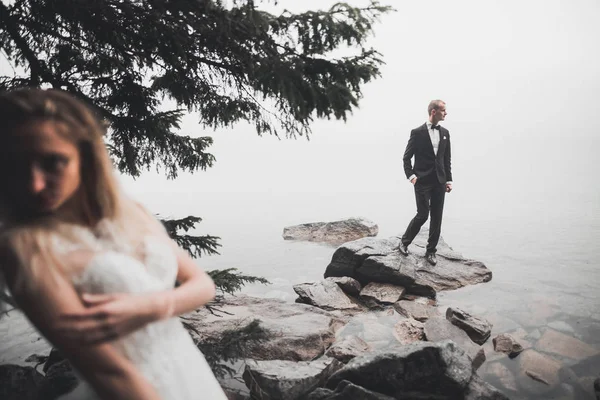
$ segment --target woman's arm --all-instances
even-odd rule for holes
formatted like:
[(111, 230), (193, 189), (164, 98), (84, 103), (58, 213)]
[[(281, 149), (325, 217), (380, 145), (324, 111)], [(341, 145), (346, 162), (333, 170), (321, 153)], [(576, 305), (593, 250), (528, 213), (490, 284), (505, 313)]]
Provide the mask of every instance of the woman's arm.
[(155, 297), (157, 304), (157, 310), (159, 317), (170, 317), (186, 313), (195, 310), (213, 300), (216, 294), (216, 288), (214, 283), (210, 277), (200, 268), (196, 265), (190, 256), (173, 242), (174, 251), (176, 252), (178, 268), (177, 279), (179, 286), (171, 290), (161, 293)]
[(211, 278), (197, 266), (188, 254), (177, 246), (170, 238), (166, 237), (172, 247), (177, 259), (177, 281), (181, 284), (176, 288), (170, 289), (165, 291), (140, 294), (115, 293), (109, 294), (83, 294), (82, 299), (87, 309), (65, 314), (61, 317), (60, 324), (57, 328), (63, 336), (71, 341), (92, 344), (107, 342), (134, 332), (147, 324), (195, 310), (213, 299), (215, 295), (215, 286)]
[(162, 224), (140, 204), (137, 204), (140, 210), (150, 219), (151, 223), (156, 225), (157, 234), (161, 235), (169, 244), (176, 256), (178, 268), (177, 277), (178, 287), (164, 292), (158, 293), (153, 296), (154, 309), (155, 313), (154, 317), (158, 319), (163, 319), (193, 311), (213, 300), (216, 294), (216, 289), (213, 281), (202, 269), (197, 266), (187, 252), (178, 246), (176, 242), (170, 238)]
[[(158, 400), (159, 396), (153, 387), (130, 362), (121, 355), (109, 344), (86, 345), (75, 341), (69, 340), (67, 336), (62, 335), (60, 329), (62, 315), (70, 313), (79, 313), (85, 310), (84, 306), (71, 283), (64, 277), (55, 272), (41, 270), (35, 281), (35, 290), (28, 288), (26, 284), (22, 290), (13, 291), (15, 300), (24, 313), (36, 327), (53, 345), (57, 347), (95, 390), (102, 399), (119, 400), (136, 399), (143, 400), (147, 399)], [(0, 255), (0, 260), (7, 283), (12, 292), (18, 271), (17, 258), (4, 248)]]

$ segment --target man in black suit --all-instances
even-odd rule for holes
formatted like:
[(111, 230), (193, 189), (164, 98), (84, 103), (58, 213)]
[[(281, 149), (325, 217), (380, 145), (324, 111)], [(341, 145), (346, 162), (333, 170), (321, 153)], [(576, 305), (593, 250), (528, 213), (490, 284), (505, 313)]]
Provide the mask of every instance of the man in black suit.
[[(408, 255), (408, 247), (430, 215), (430, 225), (428, 242), (426, 250), (426, 260), (434, 266), (437, 262), (435, 254), (440, 235), (445, 193), (452, 191), (451, 155), (450, 136), (448, 130), (438, 125), (439, 121), (444, 121), (447, 114), (445, 101), (437, 100), (432, 100), (428, 106), (429, 120), (421, 126), (412, 130), (403, 158), (405, 172), (408, 179), (414, 186), (417, 208), (417, 214), (411, 221), (402, 237), (398, 250), (402, 255)], [(413, 168), (412, 161), (413, 155), (415, 159)]]

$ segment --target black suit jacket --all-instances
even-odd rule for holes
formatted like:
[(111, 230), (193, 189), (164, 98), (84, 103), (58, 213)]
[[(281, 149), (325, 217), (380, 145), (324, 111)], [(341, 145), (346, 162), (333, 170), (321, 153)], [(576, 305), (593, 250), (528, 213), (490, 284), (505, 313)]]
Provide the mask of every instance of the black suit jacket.
[[(434, 154), (433, 147), (426, 123), (421, 126), (412, 130), (404, 155), (403, 160), (406, 177), (408, 178), (414, 174), (419, 179), (435, 172), (440, 183), (445, 183), (452, 180), (451, 165), (451, 148), (449, 131), (441, 126), (439, 131), (440, 139), (437, 156)], [(415, 158), (415, 163), (413, 168), (412, 161), (413, 155)]]

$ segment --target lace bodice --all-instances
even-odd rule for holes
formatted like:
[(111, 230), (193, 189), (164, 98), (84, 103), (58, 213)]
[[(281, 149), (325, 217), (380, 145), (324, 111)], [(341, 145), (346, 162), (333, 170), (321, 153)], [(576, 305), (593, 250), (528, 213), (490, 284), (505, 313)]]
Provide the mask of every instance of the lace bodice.
[[(74, 252), (85, 250), (93, 254), (83, 269), (72, 275), (72, 282), (79, 293), (142, 293), (167, 290), (174, 288), (177, 272), (177, 260), (173, 249), (165, 239), (159, 236), (146, 235), (136, 247), (120, 241), (107, 222), (102, 222), (95, 231), (77, 227), (77, 241), (55, 240), (57, 252), (67, 257)], [(205, 360), (177, 317), (167, 320), (153, 323), (113, 343), (116, 349), (134, 364), (157, 389), (164, 399), (213, 399), (222, 400), (226, 398)], [(64, 399), (93, 399), (97, 398), (90, 386), (84, 382)]]
[(177, 264), (175, 256), (171, 248), (156, 238), (148, 237), (143, 240), (144, 262), (127, 254), (111, 249), (102, 249), (94, 254), (83, 271), (77, 276), (73, 276), (73, 282), (78, 289), (90, 293), (109, 293), (113, 292), (124, 293), (139, 293), (166, 290), (174, 287), (177, 273)]

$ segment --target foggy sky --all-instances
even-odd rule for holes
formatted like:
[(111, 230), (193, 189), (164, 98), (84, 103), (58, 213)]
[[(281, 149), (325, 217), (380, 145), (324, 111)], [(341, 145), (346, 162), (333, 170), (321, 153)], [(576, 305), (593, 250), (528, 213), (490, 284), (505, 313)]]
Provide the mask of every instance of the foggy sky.
[[(455, 207), (474, 208), (481, 204), (480, 196), (504, 196), (509, 186), (512, 193), (521, 188), (533, 197), (563, 195), (566, 189), (589, 193), (589, 186), (599, 187), (597, 152), (599, 148), (596, 94), (600, 88), (599, 25), (594, 23), (600, 16), (600, 4), (595, 0), (429, 1), (391, 1), (397, 12), (383, 16), (370, 43), (383, 54), (385, 62), (380, 79), (365, 86), (360, 107), (348, 121), (316, 121), (310, 140), (279, 140), (273, 137), (258, 137), (251, 127), (241, 123), (232, 129), (204, 132), (193, 115), (186, 119), (183, 130), (189, 133), (214, 136), (215, 143), (211, 150), (218, 160), (212, 169), (192, 175), (182, 174), (178, 180), (169, 182), (153, 173), (147, 174), (132, 184), (130, 178), (124, 178), (129, 190), (151, 207), (166, 210), (178, 202), (208, 193), (316, 193), (383, 192), (410, 199), (412, 191), (404, 176), (401, 157), (411, 129), (423, 123), (427, 116), (426, 108), (429, 100), (439, 98), (447, 101), (448, 117), (442, 125), (450, 130), (452, 143)], [(279, 9), (323, 8), (334, 1), (284, 1), (279, 2)], [(174, 199), (163, 192), (181, 196)], [(367, 2), (351, 1), (356, 6)]]
[[(426, 108), (429, 101), (438, 98), (447, 101), (448, 117), (442, 125), (451, 130), (455, 202), (466, 208), (478, 206), (477, 196), (502, 196), (508, 186), (514, 191), (520, 188), (534, 195), (565, 195), (565, 187), (574, 192), (599, 193), (600, 179), (595, 172), (599, 166), (596, 155), (600, 146), (596, 99), (600, 86), (599, 24), (600, 4), (597, 0), (454, 0), (403, 1), (389, 0), (398, 12), (383, 16), (369, 44), (381, 52), (385, 61), (380, 79), (364, 86), (362, 102), (348, 121), (315, 121), (311, 139), (279, 140), (273, 137), (258, 137), (251, 126), (241, 123), (232, 129), (204, 130), (197, 122), (197, 116), (191, 115), (184, 120), (182, 133), (213, 136), (215, 143), (209, 150), (218, 158), (215, 166), (207, 171), (181, 175), (176, 181), (167, 181), (162, 175), (150, 172), (135, 181), (123, 176), (127, 190), (151, 207), (163, 212), (178, 207), (177, 202), (211, 193), (320, 193), (381, 192), (410, 198), (412, 190), (404, 177), (401, 158), (411, 129), (423, 123), (427, 117)], [(274, 12), (287, 8), (293, 11), (330, 7), (335, 1), (317, 0), (281, 0), (278, 5), (264, 5)], [(366, 1), (350, 0), (353, 5), (367, 5)]]

